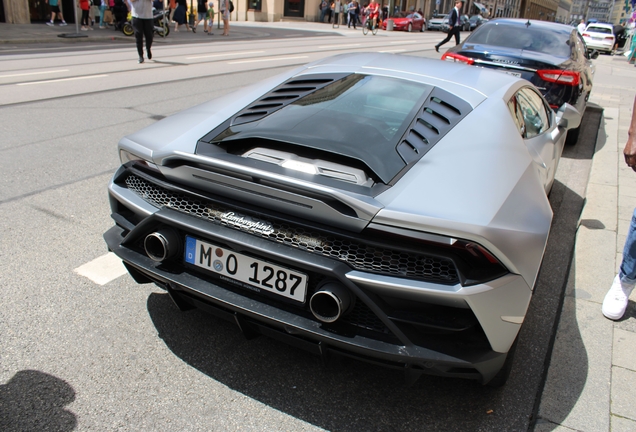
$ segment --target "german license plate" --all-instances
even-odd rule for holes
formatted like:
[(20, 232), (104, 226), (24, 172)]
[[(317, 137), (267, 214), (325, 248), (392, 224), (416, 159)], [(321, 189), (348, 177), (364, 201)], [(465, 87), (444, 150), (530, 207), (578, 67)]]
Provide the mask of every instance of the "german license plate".
[(307, 286), (307, 275), (303, 273), (250, 257), (186, 235), (185, 261), (196, 266), (214, 272), (222, 278), (250, 289), (259, 288), (255, 291), (263, 290), (300, 302), (305, 302)]

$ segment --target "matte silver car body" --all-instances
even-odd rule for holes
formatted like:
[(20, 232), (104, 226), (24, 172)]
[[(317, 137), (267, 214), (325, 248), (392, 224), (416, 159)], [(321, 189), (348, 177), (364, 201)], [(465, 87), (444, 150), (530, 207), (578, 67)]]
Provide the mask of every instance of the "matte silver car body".
[[(547, 194), (552, 184), (568, 128), (579, 126), (580, 116), (571, 106), (551, 115), (548, 131), (526, 141), (519, 134), (506, 103), (517, 90), (531, 86), (527, 81), (495, 71), (433, 60), (387, 54), (346, 54), (312, 63), (169, 117), (120, 140), (119, 147), (124, 164), (109, 186), (111, 203), (120, 231), (104, 234), (111, 250), (121, 257), (135, 276), (141, 274), (164, 286), (189, 290), (198, 297), (219, 303), (239, 314), (263, 320), (288, 332), (366, 358), (378, 358), (439, 375), (462, 376), (458, 369), (475, 370), (477, 375), (464, 374), (487, 383), (499, 372), (525, 317), (549, 233), (552, 216)], [(290, 218), (326, 225), (357, 234), (370, 227), (398, 231), (426, 241), (449, 244), (461, 239), (481, 245), (507, 269), (502, 276), (476, 285), (442, 284), (347, 268), (341, 277), (361, 290), (356, 301), (371, 302), (364, 294), (471, 310), (481, 326), (493, 353), (488, 360), (472, 360), (446, 352), (434, 355), (400, 335), (396, 349), (387, 344), (365, 345), (363, 337), (347, 338), (315, 322), (281, 312), (263, 312), (238, 303), (236, 294), (227, 295), (222, 289), (187, 287), (126, 247), (126, 238), (153, 216), (167, 211), (137, 194), (118, 181), (133, 162), (127, 154), (160, 172), (164, 182), (188, 189), (194, 189), (266, 209)], [(470, 111), (421, 158), (408, 166), (377, 194), (363, 194), (351, 189), (312, 181), (311, 175), (284, 175), (262, 164), (247, 163), (195, 154), (199, 139), (289, 78), (300, 79), (332, 73), (348, 73), (387, 77), (427, 84), (462, 99)], [(353, 209), (355, 214), (343, 214), (322, 196)], [(396, 327), (385, 316), (379, 316), (392, 332)], [(297, 265), (302, 266), (303, 253), (298, 251)], [(368, 305), (374, 312), (379, 313), (373, 303)]]

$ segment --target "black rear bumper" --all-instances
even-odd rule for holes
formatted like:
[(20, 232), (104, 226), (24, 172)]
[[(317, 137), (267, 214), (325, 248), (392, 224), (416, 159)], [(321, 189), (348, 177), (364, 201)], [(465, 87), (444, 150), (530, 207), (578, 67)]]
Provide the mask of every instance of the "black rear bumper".
[[(180, 309), (196, 307), (237, 324), (247, 338), (262, 334), (325, 357), (335, 353), (390, 367), (406, 369), (408, 376), (418, 376), (422, 373), (444, 376), (467, 378), (487, 382), (499, 371), (507, 356), (482, 346), (470, 346), (465, 349), (439, 350), (425, 346), (417, 336), (407, 331), (388, 316), (375, 298), (347, 279), (346, 274), (350, 269), (346, 264), (327, 258), (277, 245), (242, 232), (215, 226), (197, 218), (164, 208), (133, 226), (115, 226), (103, 234), (108, 247), (123, 261), (132, 277), (139, 283), (153, 282), (167, 290)], [(238, 252), (247, 253), (258, 251), (258, 256), (323, 277), (335, 278), (349, 289), (361, 305), (383, 327), (382, 331), (352, 331), (353, 327), (339, 324), (325, 324), (294, 306), (239, 289), (233, 289), (183, 265), (183, 257), (175, 258), (175, 264), (157, 263), (149, 258), (139, 246), (144, 237), (160, 227), (168, 226), (182, 233), (213, 240)]]

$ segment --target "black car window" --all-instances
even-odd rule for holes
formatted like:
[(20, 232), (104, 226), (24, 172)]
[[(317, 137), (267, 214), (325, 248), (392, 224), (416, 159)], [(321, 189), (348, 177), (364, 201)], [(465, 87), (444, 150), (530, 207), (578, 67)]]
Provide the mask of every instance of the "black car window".
[(522, 115), (525, 126), (525, 138), (527, 139), (532, 138), (546, 131), (549, 127), (549, 116), (547, 112), (546, 107), (541, 96), (531, 89), (527, 87), (523, 87), (517, 94), (517, 103)]
[(478, 28), (476, 32), (467, 39), (466, 43), (491, 45), (538, 52), (549, 54), (561, 57), (570, 57), (570, 49), (568, 42), (570, 36), (570, 32), (560, 31), (534, 26), (516, 25), (510, 25), (498, 23), (486, 23)]
[(586, 31), (594, 32), (599, 33), (609, 34), (613, 34), (613, 30), (609, 28), (605, 27), (598, 27), (590, 25), (590, 26), (587, 27)]

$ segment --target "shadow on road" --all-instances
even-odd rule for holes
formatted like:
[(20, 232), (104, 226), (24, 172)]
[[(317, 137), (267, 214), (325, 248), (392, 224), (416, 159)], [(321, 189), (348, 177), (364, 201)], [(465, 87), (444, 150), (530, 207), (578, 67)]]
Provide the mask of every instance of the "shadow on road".
[[(445, 431), (454, 430), (491, 431), (495, 430), (524, 431), (533, 426), (551, 352), (568, 276), (578, 221), (584, 203), (580, 183), (587, 184), (595, 140), (588, 139), (590, 132), (585, 130), (576, 146), (566, 148), (563, 155), (564, 173), (558, 174), (550, 196), (555, 215), (542, 267), (526, 319), (522, 327), (511, 376), (506, 387), (493, 389), (471, 381), (424, 376), (411, 387), (405, 387), (403, 373), (352, 360), (342, 359), (337, 367), (326, 370), (321, 367), (319, 358), (265, 337), (246, 341), (234, 325), (197, 311), (182, 313), (177, 311), (167, 294), (152, 294), (148, 299), (147, 308), (160, 336), (173, 353), (194, 368), (232, 389), (290, 415), (327, 430), (412, 430)], [(585, 374), (587, 361), (584, 347), (574, 339), (579, 354), (577, 372)], [(585, 127), (598, 128), (601, 114), (591, 111), (584, 121)], [(571, 389), (572, 403), (581, 390), (581, 386)], [(578, 382), (584, 382), (584, 374)]]
[(35, 370), (24, 370), (17, 373), (4, 385), (0, 385), (0, 430), (8, 432), (15, 431), (73, 431), (77, 425), (76, 415), (64, 408), (75, 400), (75, 391), (68, 383), (54, 376)]

